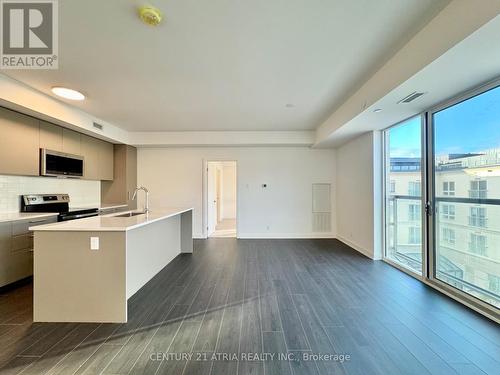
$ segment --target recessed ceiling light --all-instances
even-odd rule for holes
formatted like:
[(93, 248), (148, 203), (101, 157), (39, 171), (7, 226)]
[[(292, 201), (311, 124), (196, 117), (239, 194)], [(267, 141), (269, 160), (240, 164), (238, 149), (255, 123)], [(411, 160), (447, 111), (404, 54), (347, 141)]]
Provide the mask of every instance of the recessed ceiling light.
[(373, 110), (374, 113), (378, 113), (382, 111), (382, 109), (378, 108)]
[(67, 88), (63, 87), (52, 87), (52, 92), (56, 95), (63, 98), (71, 100), (76, 100), (80, 101), (85, 99), (85, 97), (81, 92)]

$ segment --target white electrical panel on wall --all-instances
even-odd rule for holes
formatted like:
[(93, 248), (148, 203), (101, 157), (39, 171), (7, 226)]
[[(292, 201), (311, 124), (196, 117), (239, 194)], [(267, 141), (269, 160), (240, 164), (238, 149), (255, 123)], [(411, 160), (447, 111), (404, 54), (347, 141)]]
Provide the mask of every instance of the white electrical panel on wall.
[(313, 183), (312, 186), (312, 200), (313, 232), (331, 232), (331, 184), (327, 183)]

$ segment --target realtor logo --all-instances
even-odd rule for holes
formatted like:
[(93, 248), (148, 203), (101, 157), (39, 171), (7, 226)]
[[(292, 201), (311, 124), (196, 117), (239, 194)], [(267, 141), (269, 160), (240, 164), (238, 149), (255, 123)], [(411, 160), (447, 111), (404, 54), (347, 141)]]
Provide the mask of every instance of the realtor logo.
[(58, 69), (57, 7), (57, 0), (0, 0), (0, 18), (2, 22), (0, 44), (0, 68), (5, 69)]

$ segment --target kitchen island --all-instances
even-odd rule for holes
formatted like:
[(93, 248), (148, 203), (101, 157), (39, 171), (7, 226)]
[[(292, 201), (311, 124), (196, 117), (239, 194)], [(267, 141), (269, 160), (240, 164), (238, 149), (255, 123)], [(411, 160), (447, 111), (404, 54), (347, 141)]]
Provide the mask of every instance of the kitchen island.
[(144, 213), (131, 212), (127, 217), (127, 212), (31, 227), (34, 234), (34, 322), (127, 322), (127, 300), (151, 279), (180, 253), (193, 253), (192, 228), (192, 207), (180, 209), (166, 209)]

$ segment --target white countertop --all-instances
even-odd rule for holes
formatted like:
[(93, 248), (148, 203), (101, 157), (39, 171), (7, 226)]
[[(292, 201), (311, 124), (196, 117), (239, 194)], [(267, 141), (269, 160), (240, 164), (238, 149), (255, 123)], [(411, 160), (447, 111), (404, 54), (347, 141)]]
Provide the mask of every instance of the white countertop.
[(116, 217), (130, 211), (127, 211), (105, 215), (86, 218), (30, 227), (29, 229), (35, 231), (126, 231), (130, 230), (189, 211), (194, 208), (172, 208), (153, 210), (147, 214), (142, 214), (131, 217)]
[(7, 222), (18, 221), (29, 220), (45, 218), (54, 217), (58, 215), (58, 213), (25, 213), (15, 212), (13, 213), (0, 213), (0, 222)]

